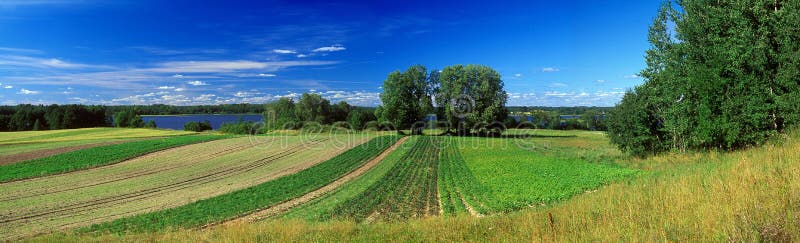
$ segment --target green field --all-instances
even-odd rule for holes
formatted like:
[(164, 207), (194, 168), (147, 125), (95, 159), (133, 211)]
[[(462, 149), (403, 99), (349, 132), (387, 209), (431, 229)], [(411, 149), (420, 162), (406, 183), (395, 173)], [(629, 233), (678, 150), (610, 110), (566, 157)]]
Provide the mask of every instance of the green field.
[[(367, 171), (325, 193), (258, 222), (241, 222), (236, 220), (314, 191), (355, 170), (399, 140), (398, 136), (379, 136), (371, 133), (330, 135), (299, 133), (288, 136), (275, 134), (258, 138), (259, 144), (246, 137), (219, 140), (189, 145), (140, 156), (126, 162), (56, 175), (0, 184), (0, 235), (7, 239), (48, 232), (55, 228), (65, 229), (36, 239), (48, 241), (75, 241), (121, 239), (139, 241), (245, 241), (251, 239), (283, 241), (380, 240), (390, 237), (403, 241), (454, 240), (553, 240), (564, 241), (662, 238), (676, 240), (678, 235), (692, 235), (700, 239), (752, 239), (741, 232), (761, 232), (769, 227), (777, 227), (784, 232), (793, 232), (794, 216), (800, 213), (784, 207), (798, 202), (790, 192), (800, 190), (800, 167), (796, 163), (800, 149), (797, 134), (781, 145), (728, 154), (666, 155), (644, 160), (626, 157), (610, 145), (603, 133), (579, 131), (510, 130), (501, 138), (435, 136), (412, 136)], [(223, 223), (233, 221), (199, 231), (198, 227)], [(171, 139), (185, 139), (197, 136), (179, 136)], [(74, 152), (99, 151), (91, 148)], [(783, 198), (781, 203), (767, 198)], [(575, 230), (591, 226), (587, 232)], [(739, 202), (724, 205), (718, 201)]]

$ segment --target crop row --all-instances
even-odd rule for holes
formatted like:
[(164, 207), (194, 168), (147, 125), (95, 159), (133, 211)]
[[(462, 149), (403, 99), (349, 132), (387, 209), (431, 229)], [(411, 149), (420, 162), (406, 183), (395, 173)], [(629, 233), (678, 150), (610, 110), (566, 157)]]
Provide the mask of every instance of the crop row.
[(146, 231), (154, 231), (177, 227), (190, 228), (243, 216), (293, 198), (298, 197), (330, 183), (367, 162), (398, 141), (399, 136), (385, 136), (375, 138), (364, 144), (355, 147), (328, 160), (296, 173), (278, 178), (255, 186), (187, 204), (182, 206), (124, 218), (110, 222), (98, 224), (79, 230), (84, 232), (107, 231), (119, 233), (131, 231), (137, 232)]
[(443, 213), (451, 215), (467, 213), (470, 206), (475, 211), (469, 213), (477, 213), (486, 214), (491, 212), (491, 207), (486, 205), (493, 202), (491, 192), (484, 187), (475, 177), (466, 164), (457, 147), (457, 144), (454, 139), (448, 139), (447, 146), (443, 146), (439, 162), (439, 190)]
[(0, 166), (0, 182), (5, 182), (30, 178), (74, 171), (116, 163), (132, 158), (157, 151), (175, 147), (221, 139), (226, 138), (230, 136), (212, 135), (193, 135), (191, 136), (178, 136), (152, 140), (137, 141), (111, 145), (101, 146), (58, 154), (53, 156), (25, 161), (17, 163)]
[(387, 174), (359, 195), (337, 206), (332, 216), (338, 218), (348, 218), (360, 221), (367, 219), (403, 219), (428, 215), (435, 215), (439, 213), (439, 208), (437, 192), (437, 176), (440, 141), (438, 137), (426, 137), (419, 138), (413, 146)]

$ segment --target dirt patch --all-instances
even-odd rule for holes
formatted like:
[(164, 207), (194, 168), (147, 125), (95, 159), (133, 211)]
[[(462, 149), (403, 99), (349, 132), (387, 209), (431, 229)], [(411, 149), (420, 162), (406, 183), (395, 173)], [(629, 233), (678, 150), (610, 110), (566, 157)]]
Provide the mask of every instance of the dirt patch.
[(407, 137), (403, 137), (390, 147), (385, 150), (380, 154), (360, 167), (331, 183), (304, 195), (251, 214), (226, 222), (224, 223), (226, 224), (257, 221), (271, 217), (287, 211), (290, 209), (308, 202), (316, 198), (332, 191), (342, 185), (362, 175), (377, 165), (386, 158), (389, 154), (395, 150), (404, 142), (409, 138)]
[(145, 139), (136, 139), (132, 140), (124, 140), (104, 142), (87, 144), (70, 146), (58, 148), (48, 149), (39, 150), (15, 154), (10, 155), (0, 156), (0, 165), (6, 165), (33, 159), (43, 158), (63, 153), (70, 152), (78, 150), (85, 149), (102, 146), (119, 144), (127, 142), (140, 141)]

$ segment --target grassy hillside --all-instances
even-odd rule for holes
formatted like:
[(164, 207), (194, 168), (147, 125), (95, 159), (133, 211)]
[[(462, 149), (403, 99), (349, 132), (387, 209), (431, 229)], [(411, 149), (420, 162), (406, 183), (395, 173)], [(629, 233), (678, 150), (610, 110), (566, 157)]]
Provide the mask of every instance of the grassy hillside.
[[(348, 221), (335, 221), (316, 223), (301, 220), (281, 219), (254, 224), (227, 225), (204, 230), (181, 230), (120, 236), (57, 234), (34, 239), (42, 241), (131, 240), (142, 241), (200, 241), (207, 240), (240, 241), (253, 240), (304, 241), (348, 240), (367, 241), (391, 239), (401, 241), (439, 240), (508, 241), (552, 240), (567, 241), (615, 241), (629, 239), (641, 241), (752, 241), (761, 240), (786, 241), (800, 238), (800, 196), (795, 192), (800, 191), (800, 133), (793, 133), (780, 141), (758, 148), (728, 153), (713, 152), (679, 155), (664, 155), (645, 160), (619, 159), (618, 164), (647, 171), (644, 175), (579, 195), (569, 200), (551, 205), (534, 207), (513, 213), (478, 217), (463, 214), (451, 217), (433, 217), (402, 222), (365, 224)], [(545, 153), (562, 154), (587, 158), (619, 158), (616, 152), (608, 148), (601, 135), (583, 132), (573, 139), (558, 140), (543, 137), (536, 140)]]

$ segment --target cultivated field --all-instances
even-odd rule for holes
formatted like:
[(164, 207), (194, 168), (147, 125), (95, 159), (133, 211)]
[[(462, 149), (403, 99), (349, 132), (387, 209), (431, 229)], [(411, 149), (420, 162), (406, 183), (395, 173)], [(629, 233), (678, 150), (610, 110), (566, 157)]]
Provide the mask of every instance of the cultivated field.
[(603, 132), (512, 130), (499, 138), (436, 136), (387, 136), (374, 133), (321, 135), (295, 134), (221, 139), (167, 149), (109, 165), (0, 184), (0, 234), (4, 240), (58, 231), (34, 240), (57, 241), (109, 240), (115, 234), (126, 240), (162, 241), (247, 240), (304, 241), (351, 240), (374, 241), (390, 238), (401, 240), (562, 240), (569, 241), (626, 239), (657, 240), (687, 240), (676, 236), (693, 235), (695, 240), (754, 239), (752, 235), (775, 234), (777, 238), (792, 234), (800, 212), (789, 206), (799, 203), (791, 192), (800, 190), (800, 168), (796, 163), (800, 134), (794, 134), (786, 143), (730, 154), (665, 155), (645, 160), (627, 158), (609, 144)]
[(246, 188), (309, 168), (368, 140), (372, 136), (335, 136), (301, 137), (262, 137), (258, 142), (246, 137), (221, 140), (185, 146), (153, 153), (112, 165), (49, 176), (0, 184), (0, 235), (7, 237), (27, 235), (59, 229), (73, 228), (166, 208), (170, 208), (233, 191)]

